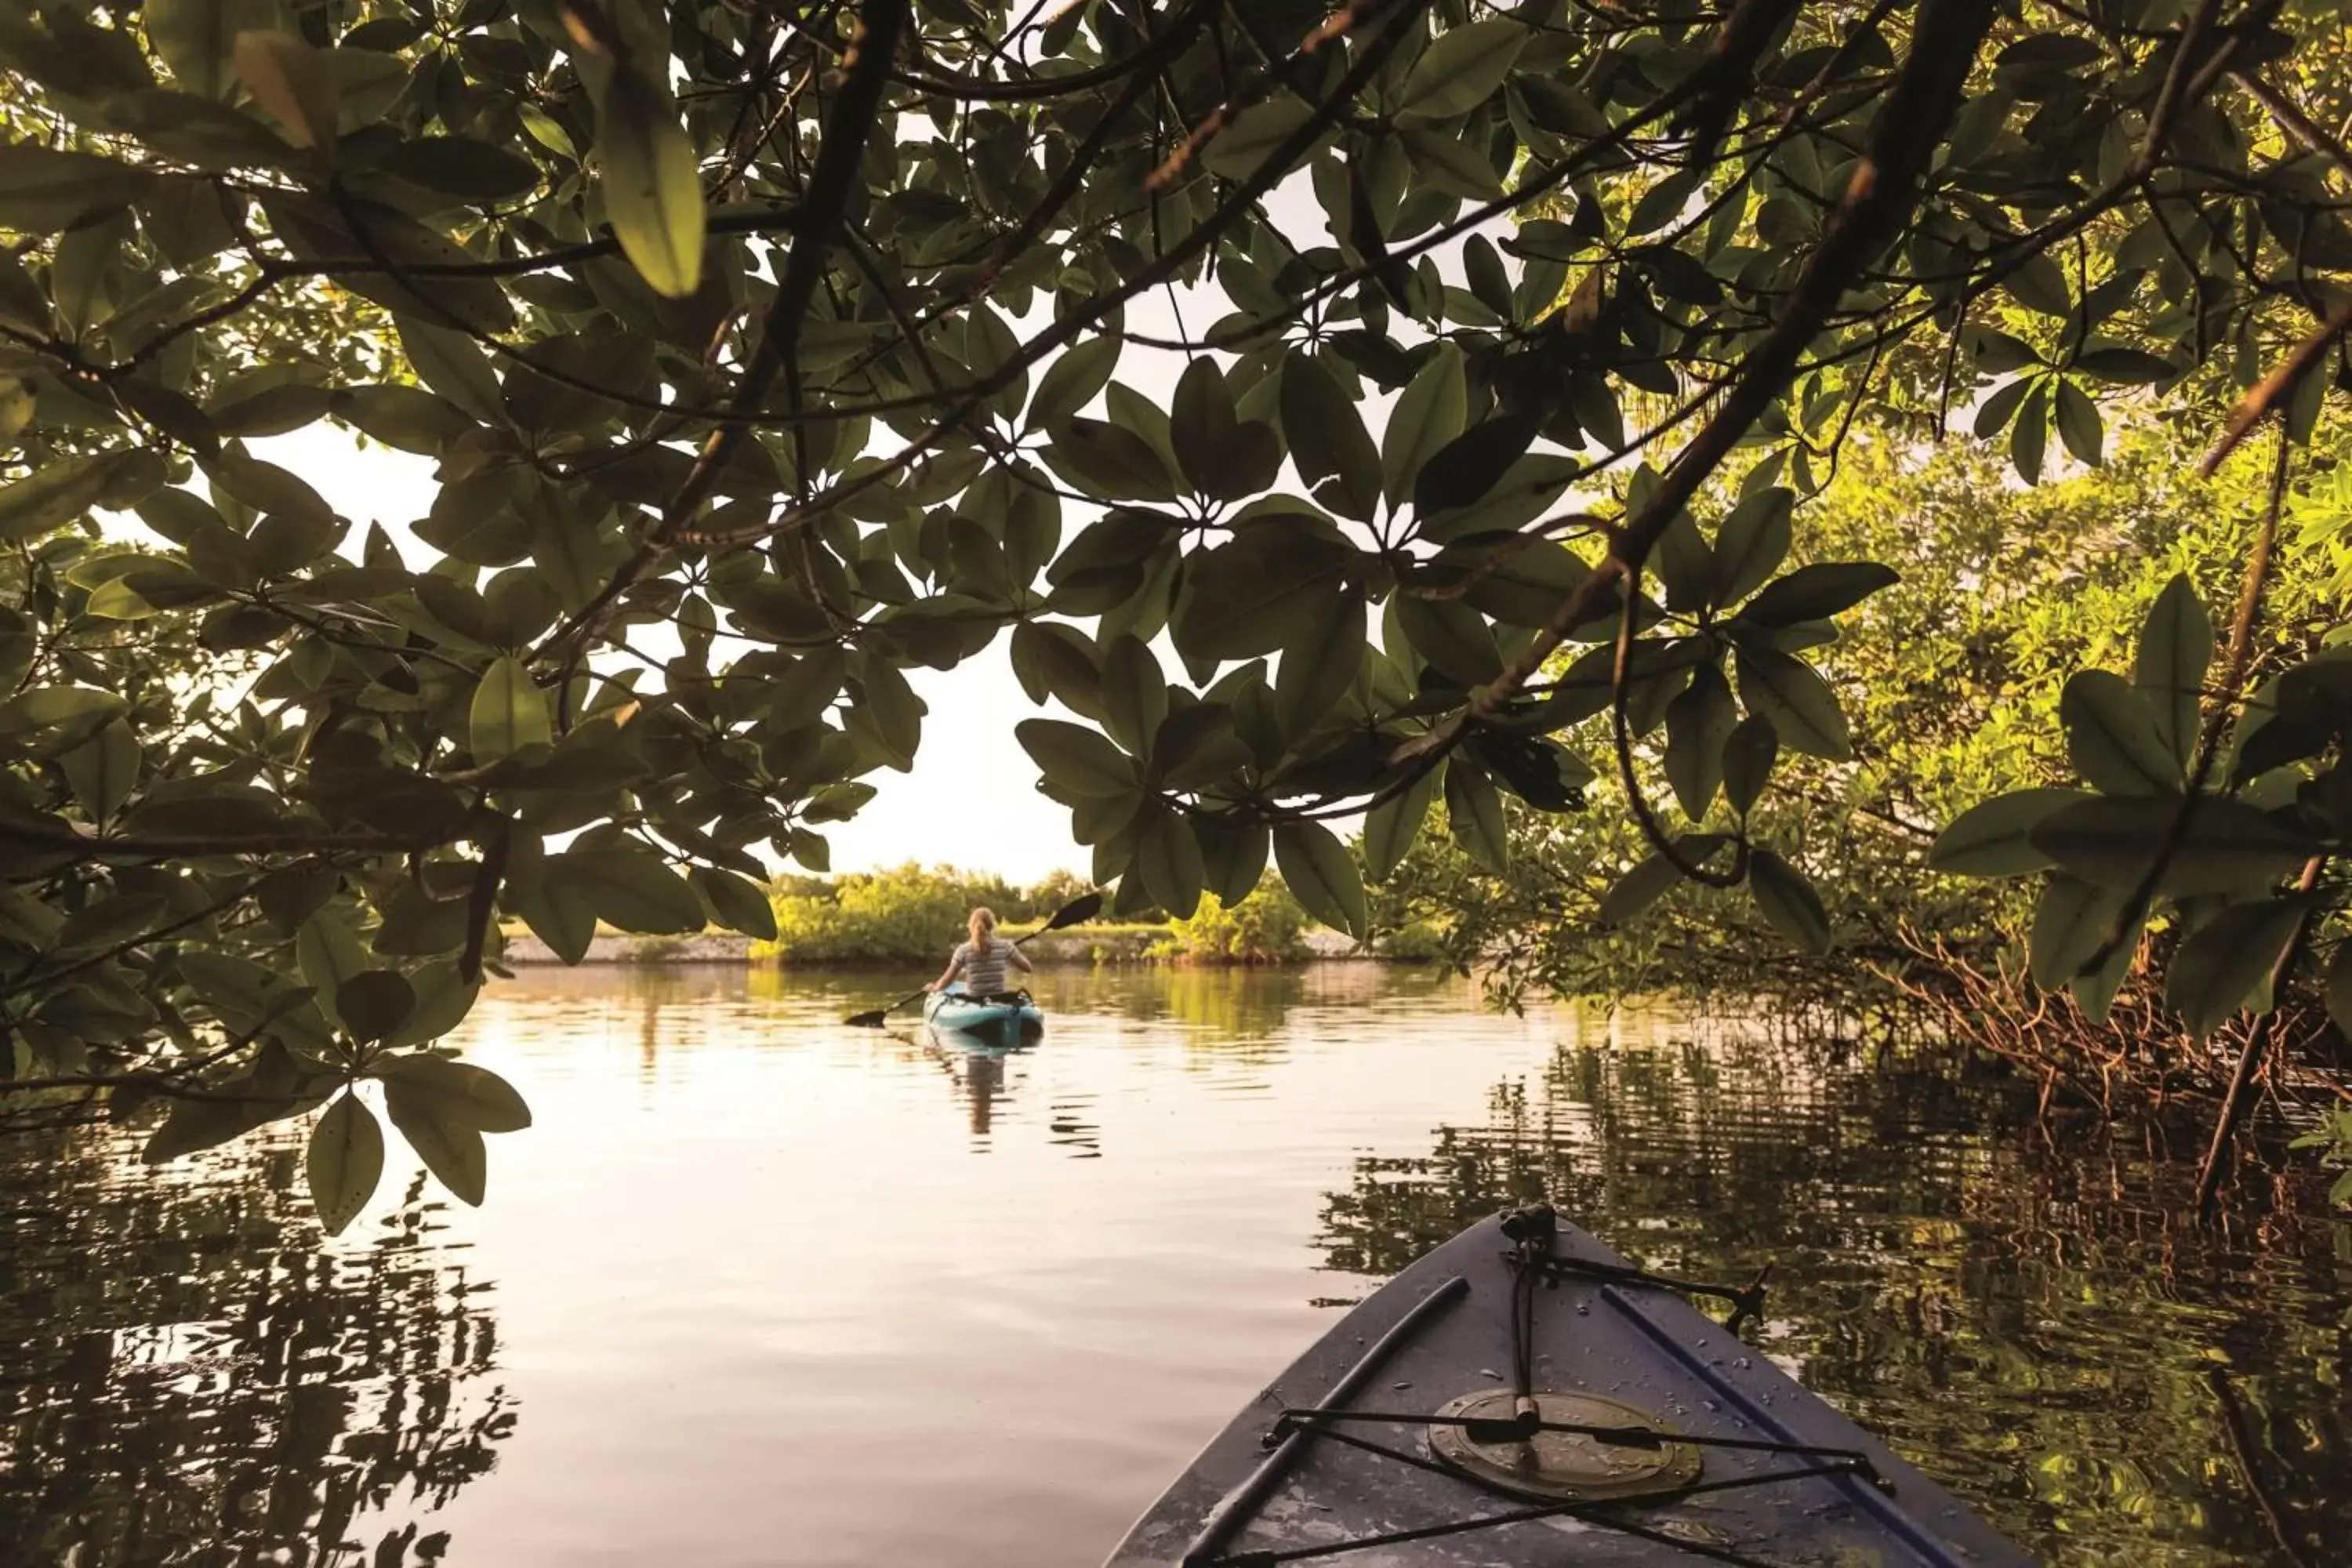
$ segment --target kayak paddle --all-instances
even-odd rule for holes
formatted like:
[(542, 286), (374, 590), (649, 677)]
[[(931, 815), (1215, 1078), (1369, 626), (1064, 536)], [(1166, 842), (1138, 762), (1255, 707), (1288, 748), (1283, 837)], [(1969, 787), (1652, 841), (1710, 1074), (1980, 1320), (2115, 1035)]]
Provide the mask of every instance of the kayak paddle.
[[(1100, 893), (1089, 893), (1057, 910), (1049, 921), (1036, 930), (1013, 940), (1016, 948), (1034, 936), (1086, 921), (1100, 910), (1103, 900)], [(929, 993), (925, 987), (884, 1008), (857, 1014), (844, 1020), (849, 1026), (879, 1028), (885, 1026), (887, 1015), (921, 998)]]

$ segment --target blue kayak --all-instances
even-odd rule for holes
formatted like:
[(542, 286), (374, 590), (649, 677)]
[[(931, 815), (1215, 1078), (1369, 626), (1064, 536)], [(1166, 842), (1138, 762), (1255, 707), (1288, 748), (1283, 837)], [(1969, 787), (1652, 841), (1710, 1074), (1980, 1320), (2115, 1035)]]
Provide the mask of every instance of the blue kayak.
[(1939, 1488), (1685, 1299), (1693, 1294), (1730, 1298), (1736, 1322), (1762, 1313), (1762, 1285), (1718, 1287), (1645, 1273), (1542, 1207), (1489, 1218), (1433, 1250), (1350, 1311), (1208, 1446), (1112, 1553), (1108, 1568), (1261, 1568), (1297, 1562), (1334, 1568), (1657, 1568), (1708, 1561), (1763, 1568), (2032, 1568), (2032, 1560)]
[(980, 998), (955, 990), (933, 993), (925, 1003), (925, 1020), (933, 1029), (991, 1045), (1011, 1046), (1037, 1037), (1044, 1031), (1044, 1015), (1024, 993), (1003, 998)]

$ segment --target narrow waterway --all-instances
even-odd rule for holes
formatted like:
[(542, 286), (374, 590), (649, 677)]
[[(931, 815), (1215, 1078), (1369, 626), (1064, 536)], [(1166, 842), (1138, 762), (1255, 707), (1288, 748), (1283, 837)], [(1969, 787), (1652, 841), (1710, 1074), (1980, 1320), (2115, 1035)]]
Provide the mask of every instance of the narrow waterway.
[(2053, 1563), (2207, 1564), (2352, 1561), (2346, 1371), (2352, 1366), (2352, 1234), (2285, 1185), (2209, 1230), (2173, 1215), (2189, 1174), (2159, 1144), (2037, 1123), (2030, 1092), (1790, 1030), (1556, 1011), (1483, 1014), (1462, 982), (1416, 973), (1330, 964), (1292, 973), (1048, 972), (1038, 978), (1053, 1024), (1035, 1048), (994, 1058), (837, 1023), (907, 985), (905, 975), (791, 977), (725, 968), (532, 972), (484, 1000), (462, 1043), (523, 1089), (538, 1126), (492, 1142), (488, 1203), (467, 1211), (396, 1161), (373, 1207), (335, 1241), (317, 1237), (290, 1131), (151, 1172), (119, 1135), (0, 1144), (0, 1563), (539, 1568), (677, 1563), (701, 1568), (1091, 1568), (1167, 1479), (1351, 1300), (1475, 1216), (1541, 1195), (1647, 1265), (1739, 1280), (1773, 1263), (1773, 1318), (1754, 1342)]

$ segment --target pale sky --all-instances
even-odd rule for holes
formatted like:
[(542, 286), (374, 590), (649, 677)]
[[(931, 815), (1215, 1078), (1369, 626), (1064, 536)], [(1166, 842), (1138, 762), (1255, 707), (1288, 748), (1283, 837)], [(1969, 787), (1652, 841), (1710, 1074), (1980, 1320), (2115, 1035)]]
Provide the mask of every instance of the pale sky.
[[(822, 829), (832, 843), (834, 870), (862, 870), (913, 860), (952, 863), (1027, 882), (1063, 868), (1084, 872), (1088, 853), (1070, 839), (1068, 810), (1034, 792), (1035, 769), (1012, 736), (1013, 724), (1039, 713), (1012, 675), (1007, 637), (1000, 637), (988, 649), (950, 671), (909, 668), (908, 681), (930, 707), (912, 773), (883, 770), (866, 777), (880, 792), (856, 818)], [(375, 521), (405, 544), (410, 524), (426, 514), (436, 489), (430, 459), (377, 447), (362, 449), (350, 433), (322, 423), (289, 436), (248, 443), (254, 453), (303, 476), (361, 534)]]
[[(948, 863), (1028, 883), (1064, 868), (1084, 874), (1091, 855), (1071, 838), (1069, 812), (1035, 791), (1036, 769), (1013, 735), (1015, 723), (1033, 716), (1075, 717), (1055, 705), (1043, 710), (1031, 703), (1011, 670), (1008, 637), (1001, 636), (986, 650), (948, 672), (915, 667), (905, 673), (929, 708), (913, 772), (877, 771), (865, 777), (879, 793), (855, 820), (825, 826), (834, 872), (866, 870), (904, 862)], [(362, 448), (351, 432), (322, 422), (289, 435), (248, 442), (252, 452), (302, 476), (352, 523), (355, 542), (373, 521), (405, 545), (411, 523), (427, 515), (436, 489), (432, 460), (373, 446)], [(1128, 306), (1129, 329), (1144, 333), (1177, 335), (1177, 307), (1191, 334), (1200, 333), (1231, 308), (1220, 290), (1181, 289), (1145, 296)], [(1269, 210), (1293, 239), (1312, 245), (1328, 238), (1328, 225), (1303, 179), (1293, 179), (1269, 196)], [(1138, 350), (1121, 355), (1116, 378), (1165, 405), (1185, 363), (1180, 354)], [(1393, 395), (1373, 390), (1363, 409), (1368, 429), (1382, 430)], [(1460, 240), (1434, 253), (1450, 281), (1460, 279)], [(1065, 502), (1064, 538), (1068, 540), (1087, 519), (1083, 510)], [(1504, 218), (1481, 226), (1491, 238), (1507, 235), (1513, 226)], [(1167, 669), (1181, 672), (1163, 637), (1156, 646)], [(1330, 825), (1343, 834), (1355, 831), (1351, 820)], [(411, 556), (420, 567), (429, 556), (421, 550)], [(1042, 327), (1042, 315), (1015, 329)]]

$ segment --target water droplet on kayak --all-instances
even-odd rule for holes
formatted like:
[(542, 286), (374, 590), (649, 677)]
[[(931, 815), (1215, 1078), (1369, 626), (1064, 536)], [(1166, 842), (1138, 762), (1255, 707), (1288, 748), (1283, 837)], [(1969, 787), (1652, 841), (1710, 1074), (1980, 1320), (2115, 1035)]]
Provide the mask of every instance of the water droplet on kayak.
[(1732, 1364), (1735, 1369), (1744, 1371), (1752, 1369), (1752, 1362), (1750, 1358), (1744, 1355), (1735, 1359)]

